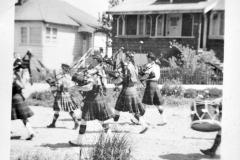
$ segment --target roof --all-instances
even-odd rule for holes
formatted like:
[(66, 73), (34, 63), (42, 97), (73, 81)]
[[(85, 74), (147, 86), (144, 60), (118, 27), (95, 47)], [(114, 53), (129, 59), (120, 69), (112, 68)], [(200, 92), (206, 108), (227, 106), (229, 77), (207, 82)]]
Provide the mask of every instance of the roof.
[(217, 5), (211, 10), (219, 11), (221, 11), (225, 10), (225, 0), (218, 0), (218, 1)]
[(95, 28), (99, 28), (100, 26), (96, 18), (81, 10), (65, 2), (58, 0), (28, 0), (28, 1), (21, 5), (15, 7), (15, 21), (41, 21), (51, 23), (67, 25), (78, 26), (89, 26)]
[[(122, 3), (112, 8), (107, 11), (108, 14), (119, 14), (117, 15), (125, 14), (123, 15), (132, 14), (143, 14), (141, 13), (148, 14), (167, 13), (197, 13), (206, 12), (210, 10), (215, 7), (218, 2), (218, 0), (210, 0), (202, 1), (195, 3), (174, 3), (170, 4), (168, 3), (162, 4), (157, 2), (157, 0), (127, 0)], [(223, 0), (219, 0), (219, 1), (223, 2), (225, 1)], [(220, 3), (219, 6), (221, 6)]]

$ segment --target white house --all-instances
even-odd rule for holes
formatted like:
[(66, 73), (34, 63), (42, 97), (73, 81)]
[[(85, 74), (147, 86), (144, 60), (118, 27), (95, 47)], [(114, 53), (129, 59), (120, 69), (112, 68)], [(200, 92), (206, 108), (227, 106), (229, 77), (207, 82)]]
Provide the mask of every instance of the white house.
[[(71, 64), (75, 62), (91, 47), (97, 48), (101, 47), (105, 48), (104, 43), (99, 45), (98, 41), (107, 37), (103, 33), (95, 32), (100, 28), (100, 24), (96, 18), (81, 10), (65, 2), (58, 0), (19, 0), (15, 8), (15, 33), (14, 52), (20, 53), (23, 58), (29, 48), (31, 49), (34, 56), (41, 61), (47, 68), (52, 69), (57, 69), (61, 67), (61, 63)], [(98, 44), (95, 44), (96, 41)]]

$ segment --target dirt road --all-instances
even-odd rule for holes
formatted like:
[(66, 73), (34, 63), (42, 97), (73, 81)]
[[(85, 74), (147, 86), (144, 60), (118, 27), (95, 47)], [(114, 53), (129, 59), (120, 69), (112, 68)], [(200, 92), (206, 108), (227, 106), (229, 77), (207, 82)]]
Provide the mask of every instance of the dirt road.
[[(190, 113), (189, 108), (185, 106), (186, 107), (170, 108), (165, 108), (165, 112), (168, 124), (164, 126), (157, 126), (159, 115), (158, 111), (154, 108), (148, 108), (145, 115), (145, 119), (150, 125), (150, 129), (144, 135), (136, 134), (136, 132), (140, 130), (140, 126), (137, 126), (130, 123), (130, 116), (126, 113), (121, 113), (119, 124), (120, 129), (127, 131), (131, 131), (130, 134), (132, 137), (134, 147), (133, 156), (138, 160), (197, 160), (220, 159), (220, 148), (218, 149), (216, 158), (212, 158), (202, 155), (199, 150), (208, 148), (212, 146), (216, 133), (217, 132), (207, 133), (193, 131), (190, 127)], [(20, 120), (12, 121), (12, 128), (13, 134), (19, 134), (22, 136), (20, 140), (11, 140), (11, 160), (15, 160), (18, 156), (30, 153), (31, 154), (43, 154), (44, 157), (50, 157), (54, 160), (56, 156), (61, 156), (57, 159), (61, 160), (67, 155), (72, 158), (79, 159), (79, 147), (71, 147), (68, 143), (68, 141), (76, 138), (78, 131), (72, 130), (74, 124), (69, 114), (61, 111), (59, 119), (56, 124), (57, 128), (51, 129), (45, 127), (50, 124), (52, 120), (53, 112), (51, 108), (39, 107), (31, 107), (35, 114), (35, 115), (29, 119), (36, 133), (36, 137), (31, 141), (27, 141), (23, 140), (27, 137), (27, 131)], [(100, 125), (96, 120), (88, 123), (86, 134), (84, 141), (85, 144), (91, 144), (93, 138), (99, 133)], [(84, 149), (87, 151), (92, 145), (86, 145)]]

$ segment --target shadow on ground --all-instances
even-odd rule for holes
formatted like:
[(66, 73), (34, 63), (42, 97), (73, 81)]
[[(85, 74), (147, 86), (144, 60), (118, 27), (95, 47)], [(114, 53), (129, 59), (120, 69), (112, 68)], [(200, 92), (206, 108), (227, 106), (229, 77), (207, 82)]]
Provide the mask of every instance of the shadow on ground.
[(201, 153), (185, 154), (171, 153), (173, 154), (160, 155), (159, 157), (163, 159), (172, 160), (195, 160), (210, 159), (220, 159), (220, 157), (221, 156), (217, 155), (213, 158), (210, 157), (210, 156), (199, 154)]
[[(73, 146), (68, 143), (58, 143), (56, 144), (43, 144), (39, 147), (48, 147), (53, 150), (56, 150), (62, 148), (78, 147), (80, 148), (81, 147), (79, 146)], [(94, 146), (89, 144), (85, 144), (81, 146), (83, 148), (89, 148)]]

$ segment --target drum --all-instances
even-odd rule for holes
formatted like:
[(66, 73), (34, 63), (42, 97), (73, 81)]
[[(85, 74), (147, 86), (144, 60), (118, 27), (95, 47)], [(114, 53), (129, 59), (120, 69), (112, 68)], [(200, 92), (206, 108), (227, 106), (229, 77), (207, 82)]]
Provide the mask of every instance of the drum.
[(213, 101), (199, 100), (194, 102), (191, 108), (192, 112), (191, 115), (192, 119), (191, 128), (194, 130), (202, 132), (212, 132), (219, 131), (221, 128), (221, 123), (220, 121), (221, 119), (219, 107), (221, 106)]

